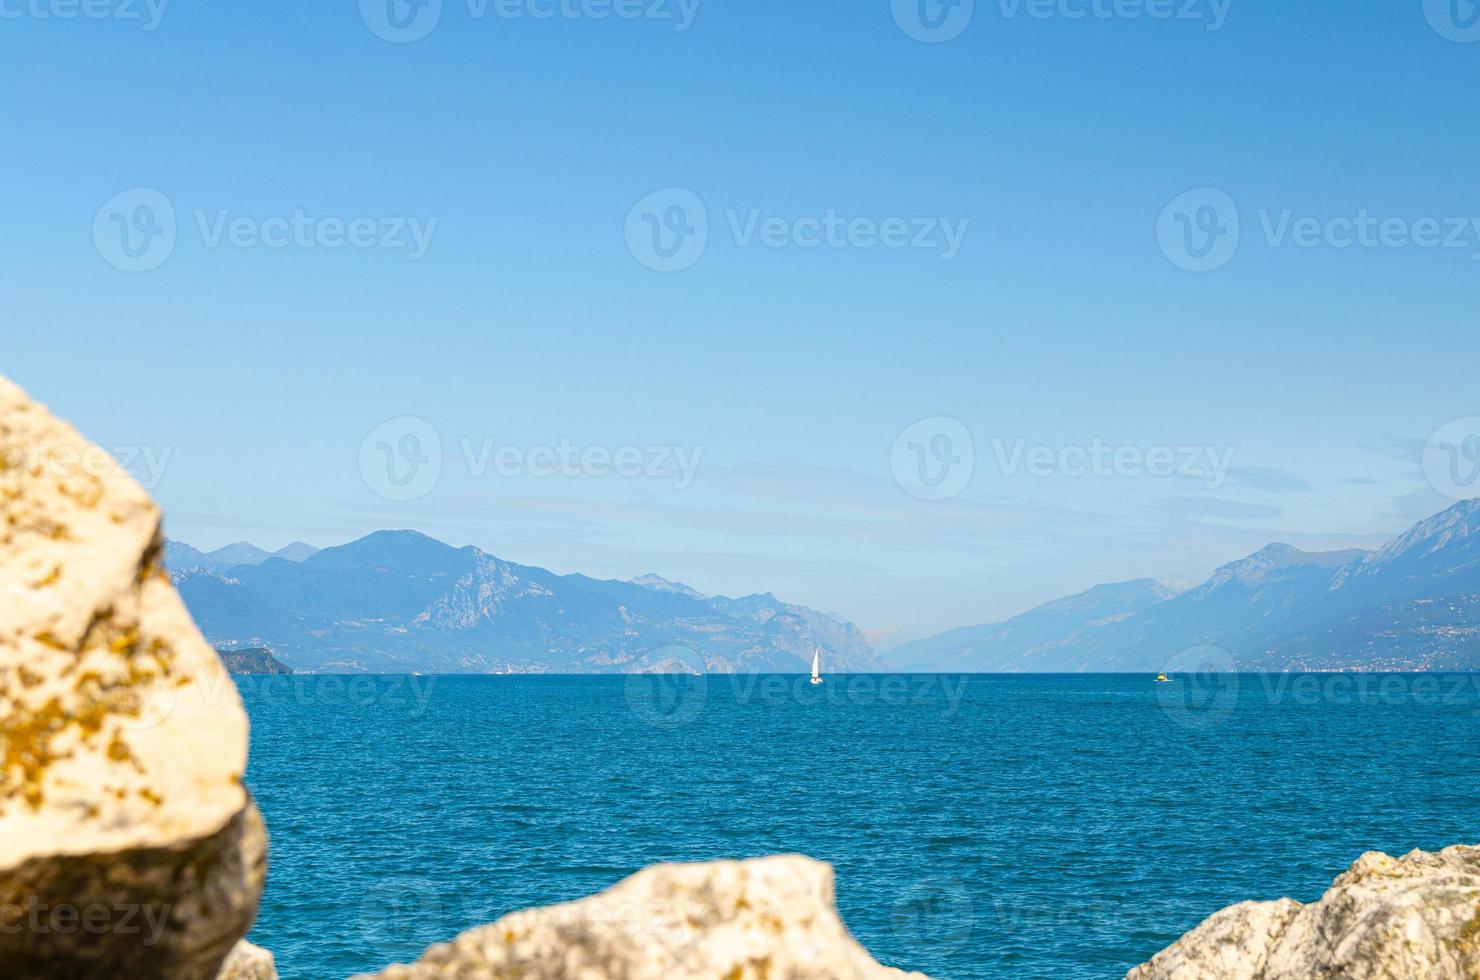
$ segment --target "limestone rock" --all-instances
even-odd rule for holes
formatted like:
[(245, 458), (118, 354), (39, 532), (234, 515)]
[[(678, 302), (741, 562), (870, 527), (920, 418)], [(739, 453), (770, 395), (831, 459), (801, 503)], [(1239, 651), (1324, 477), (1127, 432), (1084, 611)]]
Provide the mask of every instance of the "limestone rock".
[(273, 955), (268, 951), (244, 940), (237, 943), (221, 967), (216, 980), (279, 980)]
[(1374, 851), (1366, 854), (1336, 880), (1318, 903), (1304, 906), (1287, 898), (1274, 902), (1248, 902), (1225, 908), (1126, 976), (1128, 980), (1382, 980), (1437, 980), (1441, 978), (1480, 978), (1480, 848), (1454, 846), (1434, 854), (1415, 850), (1399, 860)]
[(526, 980), (884, 980), (925, 977), (881, 966), (851, 937), (835, 910), (832, 867), (802, 856), (781, 856), (748, 861), (656, 866), (641, 871), (605, 892), (573, 903), (517, 912), (427, 950), (417, 964), (393, 966), (376, 976), (388, 980), (431, 980), (435, 978), (520, 978)]
[(264, 876), (266, 844), (264, 826), (241, 781), (247, 754), (247, 721), (233, 684), (191, 620), (161, 566), (160, 514), (145, 492), (107, 455), (0, 377), (0, 772), (0, 925), (0, 969), (6, 977), (211, 978), (253, 919)]

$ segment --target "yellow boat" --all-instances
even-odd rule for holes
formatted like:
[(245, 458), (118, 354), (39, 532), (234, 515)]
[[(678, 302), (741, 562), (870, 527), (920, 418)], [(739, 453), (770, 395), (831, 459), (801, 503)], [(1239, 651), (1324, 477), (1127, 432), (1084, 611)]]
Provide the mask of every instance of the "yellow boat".
[(1157, 676), (1156, 681), (1157, 683), (1165, 682), (1169, 682), (1169, 679), (1165, 673), (1162, 673)]

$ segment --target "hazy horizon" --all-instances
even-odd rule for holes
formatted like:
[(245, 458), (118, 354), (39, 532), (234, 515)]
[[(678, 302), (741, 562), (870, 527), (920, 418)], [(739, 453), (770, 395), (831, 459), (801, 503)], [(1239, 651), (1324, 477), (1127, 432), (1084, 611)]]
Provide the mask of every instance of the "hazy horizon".
[[(885, 654), (904, 643), (957, 628), (977, 626), (1010, 618), (1053, 600), (1079, 594), (1095, 587), (1141, 581), (1153, 581), (1178, 593), (1201, 584), (1202, 580), (1180, 583), (1167, 582), (1155, 577), (1131, 574), (1090, 584), (1078, 589), (1050, 596), (992, 620), (963, 621), (930, 633), (898, 639), (881, 639), (875, 635), (877, 630), (865, 622), (859, 622), (834, 610), (824, 608), (818, 611), (839, 615), (859, 626), (877, 651)], [(610, 576), (617, 581), (630, 581), (648, 575), (656, 575), (670, 582), (691, 587), (706, 595), (729, 595), (736, 597), (753, 594), (774, 593), (784, 601), (807, 605), (803, 600), (763, 586), (727, 593), (710, 590), (700, 584), (666, 574), (661, 569), (651, 569), (628, 576)], [(170, 535), (170, 541), (192, 547), (207, 554), (234, 545), (249, 545), (273, 554), (291, 545), (306, 544), (319, 549), (343, 546), (366, 536), (358, 535), (346, 539), (324, 543), (296, 539), (269, 547), (245, 538), (207, 547)], [(454, 548), (472, 546), (505, 560), (513, 559), (470, 541), (461, 542), (445, 539), (416, 528), (382, 528), (368, 533), (410, 531), (428, 536)], [(1222, 565), (1239, 560), (1267, 547), (1290, 544), (1286, 541), (1271, 541), (1250, 552), (1231, 556), (1208, 570), (1209, 574)], [(591, 573), (579, 568), (569, 569), (555, 568), (537, 561), (521, 563), (544, 568), (562, 575)], [(1407, 529), (1411, 524), (1396, 530), (1369, 547), (1355, 550), (1373, 551)], [(1322, 552), (1354, 550), (1349, 548), (1301, 548), (1308, 552)]]

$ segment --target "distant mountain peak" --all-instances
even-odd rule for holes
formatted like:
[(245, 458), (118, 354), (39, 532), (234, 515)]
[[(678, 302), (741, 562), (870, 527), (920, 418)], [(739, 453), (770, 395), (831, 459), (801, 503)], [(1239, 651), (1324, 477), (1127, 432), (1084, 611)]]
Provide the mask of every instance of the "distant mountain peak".
[(1450, 508), (1418, 523), (1393, 540), (1394, 545), (1400, 542), (1412, 542), (1440, 537), (1467, 537), (1480, 531), (1480, 496), (1476, 499), (1463, 500)]
[(1358, 575), (1381, 573), (1393, 568), (1442, 559), (1446, 555), (1460, 556), (1472, 549), (1480, 552), (1480, 497), (1457, 502), (1443, 511), (1417, 523), (1379, 550), (1368, 555)]
[(194, 570), (203, 570), (216, 575), (238, 566), (259, 564), (272, 556), (267, 552), (245, 541), (231, 544), (207, 553), (177, 540), (166, 540), (165, 563), (170, 570), (176, 573)]
[(281, 558), (288, 561), (299, 562), (306, 560), (319, 552), (319, 548), (301, 541), (295, 541), (275, 552), (274, 557)]
[(302, 564), (328, 570), (365, 567), (396, 567), (421, 573), (445, 570), (454, 565), (461, 567), (469, 566), (482, 553), (473, 548), (457, 548), (415, 530), (402, 529), (375, 531), (345, 544), (324, 549)]
[(412, 529), (384, 529), (371, 532), (350, 543), (395, 541), (420, 543), (425, 542), (435, 543), (448, 548), (452, 547), (422, 532)]
[(1177, 593), (1153, 578), (1142, 578), (1121, 582), (1100, 584), (1089, 589), (1082, 595), (1132, 595), (1147, 594), (1164, 599), (1172, 597)]
[(1369, 553), (1360, 549), (1319, 552), (1309, 552), (1285, 543), (1273, 543), (1252, 554), (1219, 567), (1208, 581), (1194, 591), (1198, 593), (1205, 593), (1230, 582), (1257, 583), (1273, 573), (1311, 568), (1338, 568), (1366, 558)]
[(240, 541), (209, 552), (209, 557), (219, 562), (235, 565), (246, 564), (258, 564), (271, 556), (271, 554), (247, 541)]
[(700, 599), (707, 598), (704, 594), (683, 583), (670, 580), (654, 573), (650, 573), (628, 580), (632, 584), (662, 592), (684, 595), (693, 598)]

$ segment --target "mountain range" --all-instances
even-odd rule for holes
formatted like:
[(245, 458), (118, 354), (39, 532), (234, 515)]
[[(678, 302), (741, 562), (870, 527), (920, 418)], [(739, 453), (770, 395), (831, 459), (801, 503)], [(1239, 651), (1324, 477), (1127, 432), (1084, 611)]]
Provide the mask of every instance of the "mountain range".
[(1201, 645), (1220, 646), (1238, 668), (1250, 670), (1480, 670), (1480, 500), (1467, 500), (1417, 524), (1381, 549), (1308, 552), (1278, 543), (1219, 568), (1204, 584), (1177, 595), (1148, 580), (1103, 586), (1047, 604), (1000, 623), (959, 629), (895, 648), (887, 659), (898, 669), (976, 672), (1154, 671), (1165, 668), (1182, 651)]
[(783, 601), (768, 593), (735, 598), (708, 595), (653, 573), (623, 583), (510, 563), (472, 547), (455, 548), (413, 531), (384, 531), (323, 551), (299, 543), (272, 554), (244, 542), (208, 553), (171, 541), (165, 561), (197, 622), (210, 641), (224, 648), (267, 647), (298, 671), (471, 672), (572, 672), (803, 671), (819, 646), (829, 673), (896, 670), (963, 672), (1154, 671), (1164, 669), (1181, 651), (1204, 645), (1220, 646), (1241, 669), (1480, 670), (1480, 500), (1469, 500), (1417, 524), (1380, 549), (1309, 552), (1278, 543), (1218, 568), (1205, 583), (1179, 594), (1148, 578), (1098, 586), (997, 623), (959, 628), (876, 655), (860, 630), (840, 617)]
[(271, 558), (276, 557), (295, 562), (303, 561), (317, 553), (320, 549), (302, 542), (295, 542), (275, 552), (268, 552), (245, 541), (225, 546), (210, 552), (203, 552), (188, 545), (177, 541), (167, 541), (166, 546), (166, 564), (173, 569), (188, 570), (192, 569), (213, 572), (223, 572), (235, 567), (260, 564)]
[[(817, 646), (832, 670), (850, 672), (876, 670), (881, 664), (862, 633), (849, 622), (764, 594), (735, 598), (711, 596), (652, 574), (630, 582), (566, 575), (504, 561), (473, 547), (455, 548), (413, 531), (384, 531), (301, 557), (238, 545), (207, 554), (173, 541), (166, 545), (166, 565), (197, 623), (211, 643), (224, 648), (267, 647), (296, 671), (331, 671), (520, 673), (804, 671)], [(231, 556), (248, 560), (222, 567)]]

